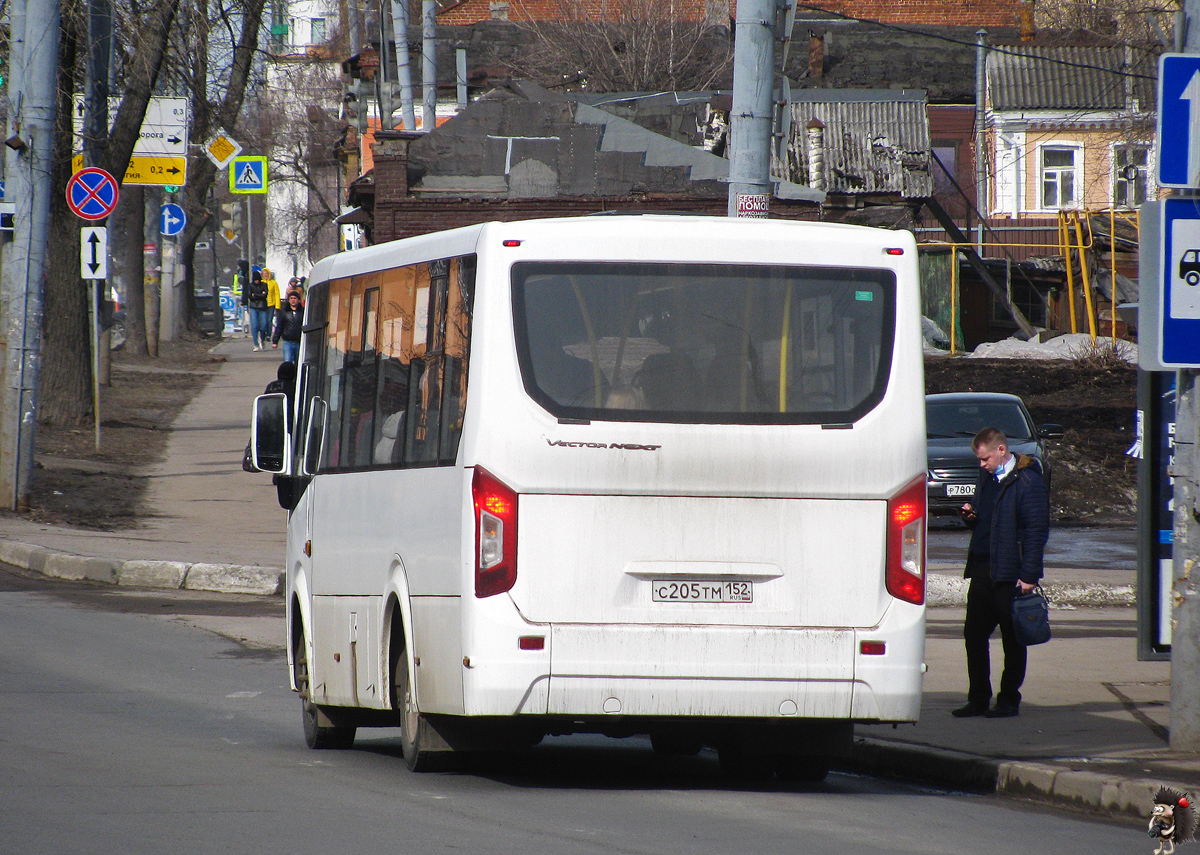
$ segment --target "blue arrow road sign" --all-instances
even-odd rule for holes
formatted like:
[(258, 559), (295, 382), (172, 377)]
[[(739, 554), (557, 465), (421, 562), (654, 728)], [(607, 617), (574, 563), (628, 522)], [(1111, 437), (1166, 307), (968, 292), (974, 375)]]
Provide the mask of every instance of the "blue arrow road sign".
[(1162, 251), (1160, 256), (1161, 286), (1160, 362), (1164, 368), (1200, 368), (1200, 199), (1173, 197), (1163, 201), (1161, 236)]
[(1159, 62), (1158, 117), (1158, 184), (1165, 187), (1187, 188), (1200, 187), (1200, 54), (1162, 54)]
[(162, 204), (160, 211), (160, 231), (165, 236), (175, 236), (182, 232), (186, 224), (186, 215), (181, 206), (173, 203)]

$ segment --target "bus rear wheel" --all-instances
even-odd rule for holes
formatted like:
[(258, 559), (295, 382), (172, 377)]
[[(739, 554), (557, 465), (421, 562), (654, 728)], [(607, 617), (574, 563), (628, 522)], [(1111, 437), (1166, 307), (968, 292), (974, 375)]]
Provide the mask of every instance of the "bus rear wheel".
[(447, 752), (429, 750), (426, 746), (425, 726), (415, 700), (412, 677), (402, 628), (398, 627), (393, 634), (392, 653), (392, 707), (399, 712), (401, 745), (406, 765), (412, 771), (417, 773), (437, 770), (442, 767)]
[(325, 725), (321, 723), (324, 717), (316, 704), (310, 700), (310, 682), (305, 643), (302, 636), (296, 646), (294, 661), (295, 681), (302, 705), (302, 719), (306, 745), (311, 749), (321, 749), (344, 750), (352, 747), (356, 733), (356, 727), (342, 727)]

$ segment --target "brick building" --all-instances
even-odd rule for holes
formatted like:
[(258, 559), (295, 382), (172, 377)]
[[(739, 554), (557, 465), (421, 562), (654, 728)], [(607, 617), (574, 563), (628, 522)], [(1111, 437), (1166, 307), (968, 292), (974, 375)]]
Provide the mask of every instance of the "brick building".
[[(342, 220), (367, 227), (369, 241), (375, 243), (473, 223), (587, 214), (615, 210), (663, 211), (725, 215), (728, 203), (729, 161), (669, 134), (670, 116), (660, 111), (655, 121), (669, 133), (657, 132), (571, 95), (554, 93), (527, 83), (515, 82), (475, 102), (429, 134), (379, 131), (374, 149), (374, 170), (350, 185), (350, 202), (357, 209)], [(824, 193), (777, 180), (771, 216), (796, 219), (817, 219)], [(697, 100), (691, 109), (703, 114), (707, 101)], [(655, 114), (653, 102), (642, 109)], [(693, 118), (692, 133), (699, 133)]]

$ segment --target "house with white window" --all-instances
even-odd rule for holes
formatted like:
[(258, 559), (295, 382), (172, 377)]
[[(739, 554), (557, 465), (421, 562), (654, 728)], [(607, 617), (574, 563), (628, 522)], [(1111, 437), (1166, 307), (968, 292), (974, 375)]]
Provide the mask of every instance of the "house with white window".
[(1155, 91), (1155, 56), (1128, 46), (1033, 46), (993, 45), (988, 52), (986, 118), (988, 150), (990, 215), (994, 218), (1055, 217), (1060, 210), (1134, 209), (1156, 193), (1151, 170), (1154, 129)]

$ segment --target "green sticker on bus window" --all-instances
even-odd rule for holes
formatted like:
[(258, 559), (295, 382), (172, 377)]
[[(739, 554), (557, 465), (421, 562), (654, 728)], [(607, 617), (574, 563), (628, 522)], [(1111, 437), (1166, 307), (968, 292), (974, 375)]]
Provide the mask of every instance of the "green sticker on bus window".
[(872, 291), (855, 291), (855, 301), (873, 301), (874, 296)]

